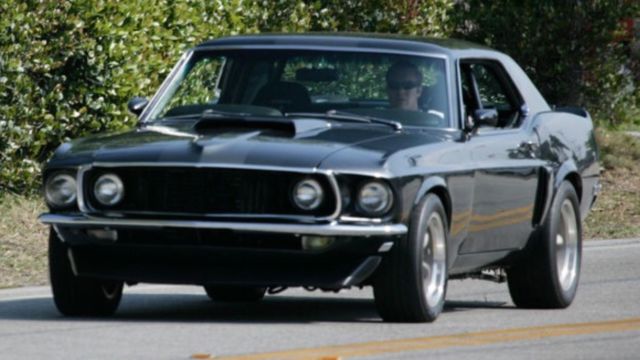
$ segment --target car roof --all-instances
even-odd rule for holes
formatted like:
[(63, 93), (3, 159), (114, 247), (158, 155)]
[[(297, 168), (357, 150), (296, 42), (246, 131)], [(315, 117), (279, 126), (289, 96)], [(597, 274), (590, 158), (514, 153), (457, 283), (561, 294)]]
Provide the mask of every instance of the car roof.
[(281, 47), (320, 47), (343, 48), (355, 48), (388, 51), (415, 52), (437, 54), (452, 57), (468, 56), (474, 53), (500, 53), (492, 49), (466, 41), (454, 39), (442, 39), (390, 34), (364, 33), (304, 33), (302, 34), (262, 34), (225, 37), (204, 42), (198, 45), (195, 49), (214, 47), (268, 46)]

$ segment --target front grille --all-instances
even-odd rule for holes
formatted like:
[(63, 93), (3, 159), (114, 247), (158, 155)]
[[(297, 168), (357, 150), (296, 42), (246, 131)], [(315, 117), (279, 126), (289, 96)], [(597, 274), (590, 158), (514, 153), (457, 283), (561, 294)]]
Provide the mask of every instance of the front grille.
[[(329, 216), (335, 212), (337, 204), (328, 177), (322, 174), (303, 174), (292, 172), (243, 169), (175, 167), (131, 167), (109, 168), (94, 167), (84, 174), (85, 196), (91, 208), (101, 211), (112, 211), (124, 213), (187, 215), (301, 215), (321, 217)], [(326, 196), (318, 209), (310, 212), (298, 209), (292, 202), (291, 193), (293, 187), (298, 181), (310, 177), (316, 179), (321, 185)], [(115, 206), (106, 206), (99, 203), (93, 194), (93, 186), (98, 177), (106, 173), (114, 173), (122, 179), (126, 191), (123, 200)]]

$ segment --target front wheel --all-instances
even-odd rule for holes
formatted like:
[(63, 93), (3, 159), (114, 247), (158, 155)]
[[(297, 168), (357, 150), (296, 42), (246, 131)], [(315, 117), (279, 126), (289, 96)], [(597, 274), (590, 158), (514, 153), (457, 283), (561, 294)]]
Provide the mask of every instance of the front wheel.
[(435, 320), (444, 307), (448, 276), (446, 247), (447, 243), (448, 226), (445, 210), (438, 196), (430, 193), (421, 201), (412, 215), (410, 229), (408, 236), (400, 241), (396, 245), (384, 260), (374, 281), (374, 294), (376, 306), (383, 320), (397, 322), (430, 322)]
[(50, 278), (54, 301), (57, 308), (61, 313), (67, 316), (106, 316), (111, 315), (116, 311), (122, 296), (123, 282), (78, 277), (73, 273), (69, 250), (67, 246), (62, 242), (54, 231), (50, 229), (49, 244), (49, 266)]
[(547, 218), (541, 228), (536, 231), (530, 240), (525, 252), (523, 259), (506, 271), (510, 294), (516, 306), (526, 308), (566, 308), (572, 303), (577, 291), (581, 266), (582, 234), (580, 218), (578, 197), (572, 184), (565, 180), (557, 191)]

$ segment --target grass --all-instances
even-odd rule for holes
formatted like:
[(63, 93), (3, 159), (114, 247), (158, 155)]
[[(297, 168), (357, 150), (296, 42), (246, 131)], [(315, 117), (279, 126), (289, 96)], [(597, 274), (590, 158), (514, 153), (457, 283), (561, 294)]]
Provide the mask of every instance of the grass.
[[(602, 176), (603, 190), (585, 224), (584, 231), (585, 239), (600, 238), (617, 238), (640, 237), (640, 139), (628, 136), (620, 132), (598, 131), (598, 141), (602, 152), (601, 163), (604, 169)], [(37, 216), (47, 210), (39, 198), (5, 195), (0, 197), (0, 262), (0, 288), (44, 284), (48, 283), (47, 272), (47, 248), (48, 228), (37, 222)]]
[(602, 192), (585, 223), (585, 238), (617, 238), (640, 237), (640, 140), (621, 132), (605, 131), (600, 130), (597, 134), (601, 153), (601, 164), (603, 168), (601, 179), (603, 187)]
[(640, 173), (638, 164), (637, 169), (618, 169), (605, 171), (602, 176), (603, 190), (585, 223), (585, 237), (602, 239), (640, 237)]
[(47, 251), (48, 227), (37, 222), (37, 216), (45, 210), (45, 206), (39, 199), (29, 198), (13, 195), (5, 195), (0, 198), (0, 244), (0, 288), (14, 287), (28, 285), (41, 285), (47, 283)]

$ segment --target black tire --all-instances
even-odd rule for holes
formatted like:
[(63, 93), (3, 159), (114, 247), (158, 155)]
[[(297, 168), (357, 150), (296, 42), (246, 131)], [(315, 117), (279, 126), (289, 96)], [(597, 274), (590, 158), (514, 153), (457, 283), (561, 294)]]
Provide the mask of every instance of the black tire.
[(511, 297), (516, 306), (524, 308), (566, 308), (572, 303), (577, 291), (581, 266), (582, 240), (582, 233), (579, 202), (575, 189), (571, 183), (564, 181), (560, 186), (553, 201), (547, 217), (542, 225), (532, 236), (521, 259), (514, 265), (507, 269), (508, 284)]
[[(374, 278), (374, 296), (377, 309), (384, 321), (395, 322), (433, 322), (442, 311), (445, 301), (448, 277), (446, 248), (448, 237), (448, 225), (445, 210), (438, 196), (429, 193), (417, 206), (412, 215), (408, 235), (396, 243), (391, 251), (384, 259)], [(430, 282), (431, 286), (425, 286), (426, 282)], [(430, 265), (430, 270), (425, 266)]]
[(74, 276), (69, 258), (68, 248), (51, 228), (49, 239), (49, 265), (50, 279), (55, 305), (62, 314), (68, 316), (110, 316), (116, 311), (122, 296), (123, 282), (117, 281), (109, 281)]
[(204, 286), (205, 291), (211, 300), (219, 302), (257, 302), (264, 298), (266, 290), (264, 287), (249, 287), (225, 285), (212, 285), (210, 286)]

